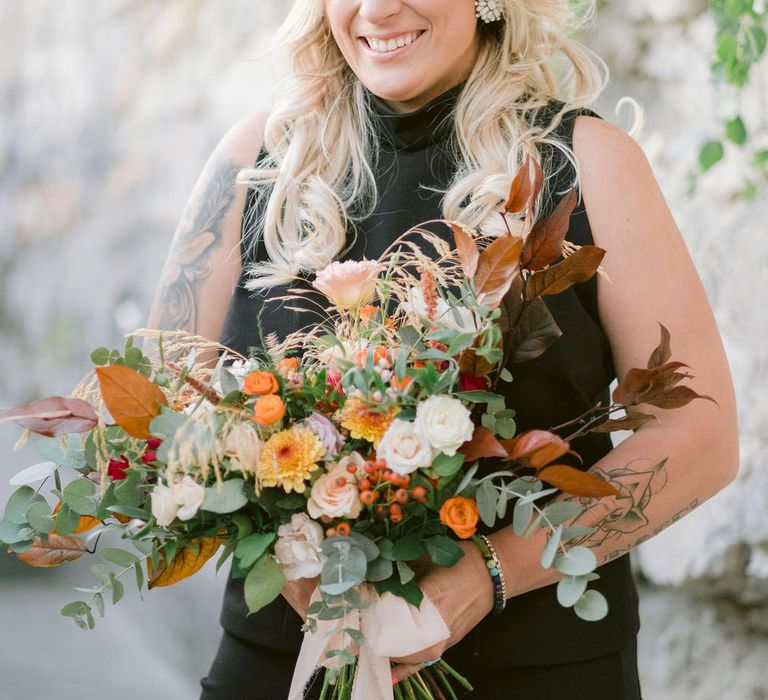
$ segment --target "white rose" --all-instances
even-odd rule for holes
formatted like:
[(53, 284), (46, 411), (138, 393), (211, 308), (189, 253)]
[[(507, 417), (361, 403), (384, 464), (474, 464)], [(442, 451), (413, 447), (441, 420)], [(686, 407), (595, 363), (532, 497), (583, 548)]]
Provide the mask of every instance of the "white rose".
[(422, 289), (418, 287), (410, 287), (408, 291), (408, 300), (401, 303), (399, 307), (408, 314), (411, 321), (417, 323), (429, 320), (440, 324), (445, 327), (471, 332), (477, 330), (477, 326), (471, 310), (465, 306), (458, 304), (450, 304), (442, 298), (438, 298), (433, 319), (429, 319), (428, 312)]
[(401, 475), (409, 474), (420, 467), (430, 466), (435, 456), (435, 451), (426, 436), (417, 431), (414, 423), (407, 421), (395, 419), (380, 440), (376, 453), (377, 458), (385, 460), (388, 468)]
[(287, 580), (295, 580), (301, 578), (311, 578), (320, 574), (325, 557), (321, 552), (320, 545), (323, 539), (323, 530), (320, 524), (310, 519), (306, 513), (297, 513), (292, 516), (291, 522), (278, 527), (278, 539), (275, 545), (275, 554)]
[(355, 476), (348, 473), (344, 465), (338, 465), (329, 472), (323, 475), (313, 484), (310, 497), (307, 503), (307, 511), (312, 518), (317, 518), (324, 515), (330, 518), (354, 518), (358, 516), (362, 507), (358, 493)]
[(474, 429), (470, 416), (470, 411), (457, 399), (444, 395), (436, 395), (429, 398), (417, 406), (415, 430), (425, 436), (433, 448), (450, 456), (454, 455), (460, 446), (465, 442), (471, 439)]
[(178, 506), (177, 517), (181, 520), (186, 521), (190, 519), (195, 515), (202, 503), (205, 495), (205, 488), (197, 482), (190, 475), (185, 475), (181, 481), (173, 484), (170, 488)]
[(151, 502), (151, 511), (159, 527), (168, 527), (176, 517), (179, 507), (174, 494), (171, 488), (159, 482), (153, 489), (150, 494)]

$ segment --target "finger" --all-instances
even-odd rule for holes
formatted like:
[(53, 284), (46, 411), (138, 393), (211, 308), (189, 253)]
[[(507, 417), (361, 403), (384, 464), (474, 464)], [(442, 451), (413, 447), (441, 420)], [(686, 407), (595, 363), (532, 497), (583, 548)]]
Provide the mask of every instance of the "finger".
[(418, 672), (423, 668), (422, 664), (398, 664), (392, 668), (392, 681), (393, 685), (413, 674)]

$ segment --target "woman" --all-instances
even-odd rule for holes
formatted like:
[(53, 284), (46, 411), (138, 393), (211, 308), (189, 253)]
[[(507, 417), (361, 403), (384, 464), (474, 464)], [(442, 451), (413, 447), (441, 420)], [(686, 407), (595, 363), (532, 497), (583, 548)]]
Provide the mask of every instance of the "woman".
[[(691, 387), (715, 398), (718, 405), (700, 400), (670, 414), (648, 407), (662, 419), (644, 426), (613, 450), (608, 436), (591, 434), (573, 443), (584, 464), (612, 481), (622, 494), (589, 511), (596, 533), (588, 541), (602, 566), (595, 587), (609, 599), (610, 613), (601, 623), (586, 623), (558, 605), (553, 587), (558, 574), (540, 567), (541, 537), (519, 538), (504, 524), (490, 535), (501, 561), (509, 599), (504, 614), (489, 617), (494, 593), (482, 556), (471, 542), (457, 567), (424, 572), (419, 583), (436, 604), (453, 634), (447, 642), (396, 662), (394, 681), (442, 654), (471, 678), (477, 698), (640, 698), (636, 659), (637, 599), (626, 553), (723, 488), (735, 475), (738, 461), (734, 402), (726, 359), (704, 290), (642, 151), (630, 137), (585, 108), (605, 85), (597, 58), (566, 34), (578, 25), (569, 0), (296, 0), (279, 37), (293, 59), (293, 71), (280, 90), (272, 111), (237, 124), (223, 139), (206, 165), (175, 238), (150, 321), (154, 327), (186, 328), (244, 352), (270, 332), (283, 336), (312, 322), (312, 317), (274, 301), (290, 288), (307, 287), (306, 276), (336, 258), (376, 258), (403, 230), (422, 221), (443, 216), (488, 233), (499, 232), (498, 209), (526, 152), (539, 159), (548, 179), (537, 212), (543, 218), (575, 182), (582, 200), (571, 218), (568, 241), (605, 248), (604, 276), (547, 299), (563, 335), (541, 358), (514, 367), (507, 403), (518, 411), (519, 429), (552, 427), (580, 414), (606, 395), (612, 378), (644, 363), (658, 336), (658, 322), (671, 330), (675, 354), (696, 371)], [(247, 618), (240, 581), (229, 579), (221, 620), (225, 633), (211, 671), (203, 681), (203, 699), (285, 698), (301, 638), (300, 625), (314, 581), (293, 582), (278, 601)], [(562, 81), (550, 67), (557, 58), (570, 69), (571, 81)]]

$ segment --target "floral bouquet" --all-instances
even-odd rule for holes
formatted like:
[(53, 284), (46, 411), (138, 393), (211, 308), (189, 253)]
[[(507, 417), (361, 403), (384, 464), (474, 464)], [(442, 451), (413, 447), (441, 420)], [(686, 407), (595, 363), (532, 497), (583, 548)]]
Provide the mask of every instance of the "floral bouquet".
[[(221, 549), (216, 569), (232, 558), (232, 576), (243, 578), (247, 608), (253, 613), (279, 596), (287, 580), (319, 577), (290, 698), (300, 697), (317, 666), (325, 667), (323, 698), (455, 698), (454, 683), (470, 689), (468, 682), (442, 660), (391, 687), (389, 657), (404, 656), (449, 637), (449, 630), (416, 581), (419, 566), (452, 567), (464, 554), (457, 541), (474, 537), (480, 520), (489, 528), (511, 508), (514, 532), (524, 537), (543, 527), (550, 532), (540, 563), (562, 573), (557, 599), (585, 620), (599, 620), (608, 612), (604, 596), (586, 586), (597, 577), (595, 554), (577, 542), (595, 530), (576, 521), (590, 499), (619, 493), (608, 481), (557, 461), (570, 451), (570, 440), (586, 432), (634, 428), (654, 417), (634, 411), (616, 419), (613, 414), (644, 403), (672, 409), (699, 396), (678, 383), (688, 376), (671, 360), (666, 329), (646, 368), (630, 370), (615, 390), (611, 406), (598, 406), (555, 432), (536, 430), (516, 435), (514, 407), (509, 407), (496, 387), (513, 379), (509, 367), (542, 354), (560, 333), (543, 299), (593, 276), (605, 252), (593, 246), (574, 247), (564, 241), (576, 195), (571, 191), (548, 218), (533, 225), (533, 204), (544, 181), (537, 163), (526, 161), (499, 213), (503, 219), (519, 213), (523, 234), (480, 240), (450, 221), (455, 247), (420, 226), (408, 232), (378, 261), (334, 262), (317, 274), (307, 300), (320, 292), (331, 305), (326, 321), (280, 341), (270, 337), (248, 359), (207, 340), (180, 332), (136, 331), (148, 342), (157, 341), (153, 358), (128, 341), (123, 352), (100, 348), (90, 355), (96, 367), (68, 397), (51, 397), (0, 413), (0, 419), (19, 421), (47, 461), (18, 473), (0, 525), (0, 542), (32, 566), (54, 566), (98, 551), (103, 561), (90, 566), (97, 583), (60, 611), (84, 628), (94, 628), (94, 610), (103, 616), (106, 596), (117, 604), (130, 577), (139, 588), (168, 586), (196, 572)], [(504, 602), (503, 574), (493, 568), (497, 602)], [(551, 501), (559, 491), (582, 497), (580, 501)], [(391, 625), (398, 626), (398, 647), (386, 634)], [(120, 546), (97, 546), (105, 534)], [(197, 361), (199, 353), (214, 354), (214, 360)]]

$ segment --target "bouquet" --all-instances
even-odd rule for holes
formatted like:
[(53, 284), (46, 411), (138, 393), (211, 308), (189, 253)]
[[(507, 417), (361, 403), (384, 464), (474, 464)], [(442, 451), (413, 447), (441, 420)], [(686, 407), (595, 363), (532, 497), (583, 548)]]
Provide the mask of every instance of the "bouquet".
[[(195, 573), (219, 551), (217, 568), (231, 558), (233, 576), (243, 578), (247, 608), (254, 612), (277, 598), (288, 580), (319, 577), (291, 695), (298, 698), (318, 665), (324, 667), (323, 697), (341, 700), (354, 697), (455, 698), (454, 685), (472, 686), (442, 660), (390, 688), (388, 658), (415, 652), (448, 637), (447, 626), (419, 588), (416, 571), (424, 564), (451, 568), (464, 554), (458, 542), (473, 537), (481, 521), (490, 528), (511, 509), (513, 530), (523, 538), (543, 527), (550, 533), (540, 561), (565, 575), (557, 586), (557, 600), (585, 620), (598, 620), (608, 613), (605, 598), (587, 585), (598, 577), (596, 556), (580, 542), (595, 530), (577, 521), (591, 499), (619, 495), (615, 486), (599, 476), (560, 463), (574, 438), (589, 431), (630, 430), (655, 417), (630, 409), (642, 403), (672, 409), (700, 396), (679, 382), (689, 376), (671, 358), (666, 329), (646, 368), (630, 370), (613, 393), (613, 401), (553, 430), (516, 431), (514, 407), (506, 405), (499, 384), (513, 380), (510, 366), (541, 355), (561, 334), (543, 300), (595, 275), (605, 251), (593, 246), (573, 247), (564, 241), (576, 193), (570, 192), (548, 218), (533, 224), (533, 204), (544, 181), (537, 163), (525, 161), (499, 216), (521, 215), (523, 232), (483, 240), (449, 221), (455, 246), (420, 226), (408, 231), (377, 261), (331, 262), (299, 296), (323, 294), (327, 320), (282, 340), (268, 336), (249, 358), (184, 332), (136, 331), (154, 351), (148, 355), (129, 338), (123, 351), (99, 348), (90, 355), (96, 367), (68, 397), (51, 397), (0, 413), (0, 419), (19, 421), (47, 461), (18, 473), (0, 525), (0, 542), (31, 566), (53, 566), (98, 552), (103, 560), (90, 566), (96, 582), (60, 611), (83, 628), (94, 628), (96, 612), (104, 616), (106, 598), (117, 604), (130, 577), (140, 589), (167, 586)], [(409, 648), (393, 648), (384, 628), (397, 622)], [(578, 496), (578, 500), (551, 500), (559, 491)], [(98, 546), (106, 535), (119, 546)]]

